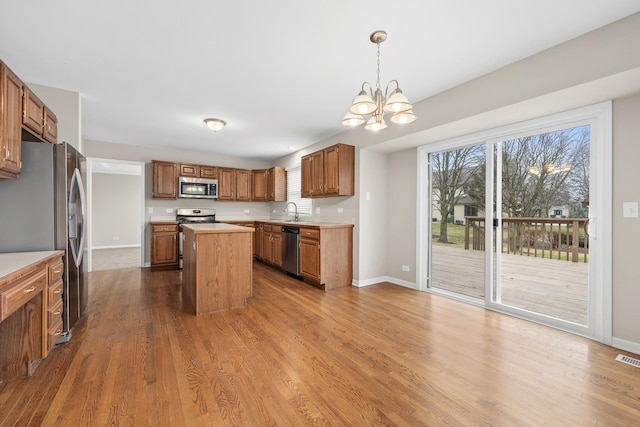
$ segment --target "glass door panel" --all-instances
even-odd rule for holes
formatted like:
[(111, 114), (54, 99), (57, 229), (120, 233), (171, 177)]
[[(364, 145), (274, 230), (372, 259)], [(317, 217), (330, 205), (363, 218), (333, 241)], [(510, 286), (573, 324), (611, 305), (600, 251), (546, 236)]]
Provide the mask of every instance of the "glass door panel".
[(431, 215), (430, 245), (431, 261), (429, 287), (476, 299), (485, 299), (485, 231), (484, 215), (485, 193), (485, 143), (433, 153), (429, 154)]
[(493, 187), (495, 244), (492, 263), (494, 274), (490, 302), (535, 316), (543, 316), (583, 326), (588, 326), (589, 310), (589, 239), (587, 231), (590, 179), (590, 126), (584, 125), (500, 141), (493, 144), (495, 179)]

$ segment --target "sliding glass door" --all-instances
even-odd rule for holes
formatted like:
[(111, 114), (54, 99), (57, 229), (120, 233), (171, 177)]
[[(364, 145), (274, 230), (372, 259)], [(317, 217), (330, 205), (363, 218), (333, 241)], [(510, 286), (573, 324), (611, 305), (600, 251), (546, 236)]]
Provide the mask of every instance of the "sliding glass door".
[(611, 255), (610, 226), (611, 198), (610, 108), (607, 103), (421, 147), (419, 165), (420, 183), (419, 266), (420, 288), (599, 339), (604, 342), (610, 341), (610, 315), (611, 293), (610, 273)]

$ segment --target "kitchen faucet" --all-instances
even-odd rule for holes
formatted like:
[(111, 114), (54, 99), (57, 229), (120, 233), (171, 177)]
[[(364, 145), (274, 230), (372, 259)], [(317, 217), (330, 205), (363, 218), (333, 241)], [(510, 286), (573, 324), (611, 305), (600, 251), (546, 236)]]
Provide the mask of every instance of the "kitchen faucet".
[(289, 204), (293, 204), (295, 209), (295, 214), (294, 218), (295, 222), (298, 222), (299, 220), (299, 216), (296, 203), (292, 202), (287, 202), (283, 210), (284, 212), (288, 212), (288, 208)]

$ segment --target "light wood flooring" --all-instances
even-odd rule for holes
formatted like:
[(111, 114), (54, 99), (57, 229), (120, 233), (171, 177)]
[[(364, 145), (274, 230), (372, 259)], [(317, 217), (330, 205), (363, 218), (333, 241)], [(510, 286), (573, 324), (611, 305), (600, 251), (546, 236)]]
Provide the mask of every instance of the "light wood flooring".
[(364, 426), (378, 425), (417, 426), (638, 425), (640, 418), (640, 369), (613, 360), (620, 351), (584, 338), (452, 300), (386, 283), (363, 288), (349, 287), (325, 292), (257, 263), (254, 267), (254, 296), (244, 308), (197, 317), (184, 313), (180, 296), (181, 272), (131, 268), (90, 273), (90, 311), (76, 327), (70, 343), (54, 349), (32, 377), (0, 384), (0, 425), (46, 426)]

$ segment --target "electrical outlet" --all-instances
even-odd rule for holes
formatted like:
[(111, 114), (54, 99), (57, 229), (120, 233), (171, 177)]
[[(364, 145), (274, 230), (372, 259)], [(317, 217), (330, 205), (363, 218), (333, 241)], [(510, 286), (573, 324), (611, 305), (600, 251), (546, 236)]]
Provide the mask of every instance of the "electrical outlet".
[(406, 265), (402, 265), (402, 271), (409, 272), (410, 270), (410, 266)]
[(119, 239), (119, 236), (113, 236), (113, 240), (116, 241), (120, 240)]
[(342, 208), (337, 208), (337, 213), (343, 213), (344, 211), (344, 209)]
[(320, 214), (321, 213), (321, 209), (320, 207), (316, 207), (316, 214)]
[(174, 212), (175, 211), (171, 208), (166, 208), (166, 213), (169, 213), (170, 214)]
[(244, 211), (242, 211), (246, 214), (249, 214), (250, 212), (250, 210), (248, 209), (244, 209)]
[(148, 214), (152, 214), (154, 213), (154, 209), (153, 207), (149, 207), (148, 210)]

